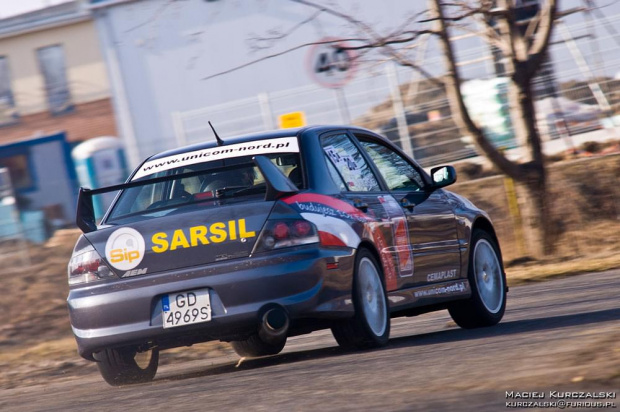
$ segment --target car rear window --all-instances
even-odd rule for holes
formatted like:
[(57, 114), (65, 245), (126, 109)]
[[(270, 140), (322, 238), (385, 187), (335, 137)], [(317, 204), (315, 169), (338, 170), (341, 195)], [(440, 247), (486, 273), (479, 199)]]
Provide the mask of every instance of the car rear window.
[[(148, 182), (154, 178), (167, 177), (171, 178), (123, 190), (111, 209), (105, 221), (108, 224), (134, 217), (141, 220), (145, 218), (161, 216), (183, 207), (200, 204), (200, 207), (214, 207), (230, 202), (236, 202), (265, 197), (266, 187), (264, 178), (250, 156), (245, 156), (209, 162), (197, 163), (152, 174), (144, 179)], [(286, 176), (288, 176), (300, 189), (304, 188), (298, 153), (265, 154)]]

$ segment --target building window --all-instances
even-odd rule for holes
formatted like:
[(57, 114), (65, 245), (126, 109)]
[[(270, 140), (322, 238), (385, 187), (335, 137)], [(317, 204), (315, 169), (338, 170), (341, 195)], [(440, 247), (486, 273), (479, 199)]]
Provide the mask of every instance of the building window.
[(18, 117), (11, 87), (11, 79), (8, 62), (8, 58), (4, 56), (0, 56), (0, 125), (7, 125), (16, 122)]
[(53, 45), (36, 50), (40, 68), (45, 82), (45, 87), (49, 109), (52, 114), (61, 114), (72, 110), (73, 106), (68, 86), (64, 52), (61, 45)]
[(15, 189), (28, 190), (34, 188), (34, 180), (31, 171), (28, 153), (20, 153), (12, 156), (4, 157), (0, 157), (0, 168), (8, 168), (12, 185)]

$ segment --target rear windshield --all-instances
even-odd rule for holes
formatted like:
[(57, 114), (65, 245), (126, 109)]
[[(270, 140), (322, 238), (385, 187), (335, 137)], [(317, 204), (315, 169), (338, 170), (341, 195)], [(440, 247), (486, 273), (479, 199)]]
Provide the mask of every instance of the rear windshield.
[[(166, 215), (186, 207), (213, 207), (225, 204), (264, 198), (266, 190), (264, 178), (249, 156), (193, 164), (160, 172), (136, 180), (147, 180), (167, 176), (180, 176), (161, 181), (123, 190), (107, 216), (105, 223), (119, 223)], [(265, 154), (300, 190), (304, 187), (298, 153)]]

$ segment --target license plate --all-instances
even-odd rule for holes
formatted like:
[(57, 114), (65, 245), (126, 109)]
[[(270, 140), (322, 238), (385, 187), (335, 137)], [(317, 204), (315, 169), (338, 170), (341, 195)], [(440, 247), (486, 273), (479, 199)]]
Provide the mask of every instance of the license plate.
[(211, 309), (209, 293), (208, 289), (188, 291), (164, 295), (162, 298), (163, 328), (169, 328), (198, 323), (206, 322), (211, 320)]

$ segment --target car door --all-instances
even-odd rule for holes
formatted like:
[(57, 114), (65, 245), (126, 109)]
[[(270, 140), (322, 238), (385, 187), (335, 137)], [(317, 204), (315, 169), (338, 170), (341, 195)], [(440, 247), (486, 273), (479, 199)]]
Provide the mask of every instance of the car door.
[(430, 184), (420, 169), (403, 155), (385, 143), (370, 136), (356, 135), (361, 145), (372, 161), (387, 186), (390, 193), (402, 208), (407, 220), (409, 238), (413, 251), (414, 273), (409, 283), (413, 285), (454, 279), (460, 276), (460, 255), (454, 211), (444, 191), (440, 189), (433, 191), (429, 190)]
[[(387, 291), (395, 290), (403, 286), (400, 280), (402, 273), (394, 246), (394, 222), (395, 216), (400, 216), (404, 222), (405, 217), (397, 203), (382, 186), (368, 160), (352, 137), (345, 131), (338, 131), (321, 136), (321, 143), (328, 169), (332, 179), (340, 188), (341, 192), (338, 197), (349, 205), (345, 208), (341, 208), (342, 218), (350, 222), (360, 239), (368, 239), (373, 242), (379, 253), (384, 274)], [(390, 209), (394, 209), (391, 215)]]

